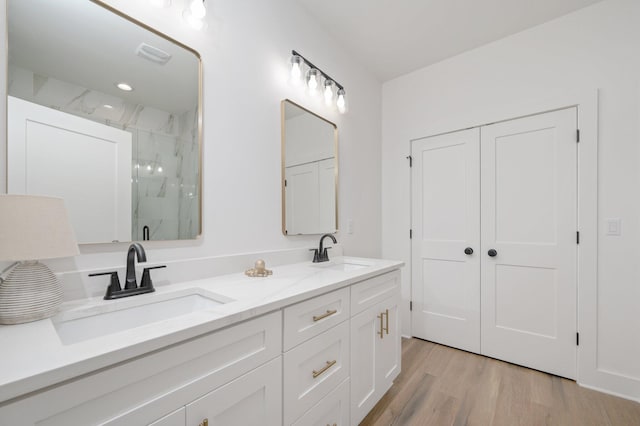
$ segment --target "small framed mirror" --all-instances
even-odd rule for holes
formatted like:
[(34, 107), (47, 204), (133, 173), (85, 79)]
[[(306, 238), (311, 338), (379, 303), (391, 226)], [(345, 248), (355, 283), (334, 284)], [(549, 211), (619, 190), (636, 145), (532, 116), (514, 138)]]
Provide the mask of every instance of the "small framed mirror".
[(338, 130), (335, 124), (297, 104), (287, 99), (281, 102), (282, 152), (282, 231), (284, 235), (300, 235), (332, 233), (338, 231), (338, 204), (337, 200), (338, 176)]
[(78, 243), (103, 243), (151, 240), (175, 240), (196, 239), (201, 233), (201, 78), (201, 61), (197, 52), (96, 0), (7, 0), (8, 47), (7, 150), (7, 193), (48, 195), (64, 198)]

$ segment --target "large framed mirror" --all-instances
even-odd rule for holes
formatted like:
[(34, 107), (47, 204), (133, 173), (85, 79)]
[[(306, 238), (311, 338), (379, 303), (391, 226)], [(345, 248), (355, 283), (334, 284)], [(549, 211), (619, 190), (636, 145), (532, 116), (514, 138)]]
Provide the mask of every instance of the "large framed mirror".
[(335, 124), (287, 99), (281, 102), (282, 152), (282, 232), (286, 235), (296, 235), (334, 233), (338, 230), (338, 204), (337, 200), (338, 176), (338, 130)]
[(201, 109), (201, 59), (196, 51), (96, 1), (84, 0), (7, 0), (8, 48), (7, 129), (6, 164), (7, 192), (56, 196), (64, 198), (79, 243), (98, 243), (140, 240), (181, 240), (198, 238), (202, 230)]

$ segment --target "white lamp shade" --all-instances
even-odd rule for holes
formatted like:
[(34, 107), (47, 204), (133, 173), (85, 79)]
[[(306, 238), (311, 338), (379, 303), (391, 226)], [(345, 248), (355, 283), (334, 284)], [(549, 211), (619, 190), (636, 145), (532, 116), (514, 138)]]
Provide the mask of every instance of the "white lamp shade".
[(78, 248), (73, 230), (70, 223), (63, 199), (51, 197), (24, 195), (12, 195), (0, 194), (0, 261), (16, 261), (35, 260), (74, 256), (79, 254)]

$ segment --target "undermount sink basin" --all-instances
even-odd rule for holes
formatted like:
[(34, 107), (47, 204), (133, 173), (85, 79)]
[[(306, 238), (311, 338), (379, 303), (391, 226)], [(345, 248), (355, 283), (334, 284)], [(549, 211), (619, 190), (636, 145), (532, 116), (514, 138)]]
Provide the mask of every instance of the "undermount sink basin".
[(348, 259), (341, 261), (333, 262), (335, 261), (330, 261), (326, 263), (321, 263), (315, 264), (312, 266), (319, 268), (348, 272), (357, 270), (368, 267), (374, 265), (371, 263), (363, 261), (353, 260)]
[(164, 294), (154, 294), (134, 300), (138, 296), (134, 296), (128, 300), (121, 300), (116, 302), (106, 301), (90, 308), (74, 310), (61, 313), (52, 319), (55, 330), (63, 344), (68, 345), (161, 321), (213, 308), (232, 301), (231, 299), (205, 291), (193, 290)]

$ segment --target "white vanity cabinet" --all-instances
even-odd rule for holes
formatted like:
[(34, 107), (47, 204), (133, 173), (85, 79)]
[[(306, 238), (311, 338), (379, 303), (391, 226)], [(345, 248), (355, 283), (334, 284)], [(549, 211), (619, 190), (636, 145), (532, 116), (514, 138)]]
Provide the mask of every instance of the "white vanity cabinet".
[(176, 426), (225, 425), (255, 426), (340, 426), (357, 425), (386, 392), (400, 371), (400, 328), (398, 317), (400, 294), (400, 271), (396, 269), (334, 290), (320, 294), (295, 304), (282, 304), (274, 311), (80, 376), (0, 404), (0, 425), (34, 425), (45, 426), (94, 425), (127, 426), (133, 425)]
[(351, 424), (356, 425), (363, 419), (392, 385), (401, 368), (401, 342), (399, 319), (400, 281), (399, 272), (392, 272), (352, 286), (352, 306), (359, 312), (351, 318), (351, 394)]

